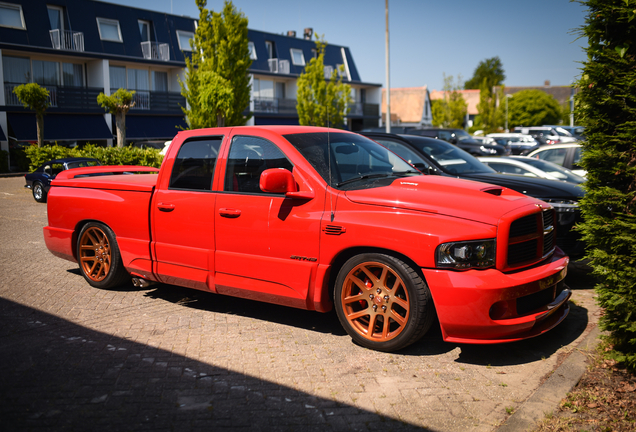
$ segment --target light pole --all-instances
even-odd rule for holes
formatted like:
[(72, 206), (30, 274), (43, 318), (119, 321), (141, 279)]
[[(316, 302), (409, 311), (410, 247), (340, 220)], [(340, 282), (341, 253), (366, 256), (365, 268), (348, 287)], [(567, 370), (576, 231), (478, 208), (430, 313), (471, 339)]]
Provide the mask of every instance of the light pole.
[(390, 99), (390, 75), (389, 58), (390, 60), (389, 51), (389, 5), (388, 0), (385, 0), (385, 9), (386, 31), (385, 35), (386, 41), (386, 56), (385, 60), (386, 72), (386, 82), (387, 86), (386, 97), (386, 118), (385, 129), (386, 133), (391, 133), (391, 122)]
[(510, 94), (506, 94), (505, 107), (506, 116), (505, 121), (505, 131), (506, 133), (509, 132), (508, 127), (508, 118), (509, 120), (508, 113), (508, 99), (514, 97)]

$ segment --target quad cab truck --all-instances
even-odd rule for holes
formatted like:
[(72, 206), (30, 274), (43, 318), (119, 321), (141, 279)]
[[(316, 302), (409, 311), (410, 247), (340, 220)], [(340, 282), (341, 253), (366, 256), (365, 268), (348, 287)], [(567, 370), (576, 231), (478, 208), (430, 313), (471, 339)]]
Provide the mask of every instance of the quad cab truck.
[[(425, 175), (371, 139), (342, 130), (297, 126), (207, 128), (177, 133), (159, 170), (141, 167), (95, 167), (66, 170), (53, 180), (48, 199), (48, 225), (44, 229), (45, 244), (54, 255), (78, 263), (85, 280), (94, 287), (109, 288), (133, 281), (136, 286), (157, 282), (320, 312), (336, 309), (340, 322), (356, 343), (375, 350), (397, 351), (419, 340), (435, 322), (446, 342), (483, 344), (509, 342), (540, 335), (558, 325), (568, 315), (570, 291), (564, 283), (569, 258), (555, 245), (555, 211), (549, 204), (503, 187), (459, 179)], [(146, 173), (131, 175), (104, 175), (134, 171)]]

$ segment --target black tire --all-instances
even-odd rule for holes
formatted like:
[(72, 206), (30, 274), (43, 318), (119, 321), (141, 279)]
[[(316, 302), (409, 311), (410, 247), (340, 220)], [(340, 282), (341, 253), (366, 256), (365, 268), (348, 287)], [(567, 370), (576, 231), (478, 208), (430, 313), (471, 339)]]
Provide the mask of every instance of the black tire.
[(370, 349), (387, 352), (397, 351), (417, 341), (429, 330), (434, 318), (434, 309), (429, 289), (421, 276), (406, 263), (392, 256), (376, 253), (368, 253), (356, 256), (348, 260), (340, 270), (336, 279), (334, 290), (334, 302), (339, 320), (346, 331), (356, 343)]
[(46, 203), (47, 201), (47, 193), (44, 188), (43, 184), (39, 182), (35, 182), (32, 187), (32, 193), (35, 200), (40, 203)]
[(107, 289), (120, 286), (130, 281), (130, 276), (124, 267), (118, 247), (115, 235), (111, 229), (102, 223), (96, 222), (90, 222), (83, 227), (78, 237), (77, 250), (78, 263), (81, 273), (89, 284), (94, 287)]

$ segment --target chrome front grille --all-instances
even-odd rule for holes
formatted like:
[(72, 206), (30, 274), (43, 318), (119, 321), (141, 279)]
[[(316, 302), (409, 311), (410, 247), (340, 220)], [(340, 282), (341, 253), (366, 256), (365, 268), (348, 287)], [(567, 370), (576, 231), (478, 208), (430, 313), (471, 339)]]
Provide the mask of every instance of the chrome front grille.
[(507, 263), (508, 267), (518, 267), (524, 265), (528, 265), (541, 260), (548, 256), (554, 251), (555, 245), (555, 226), (554, 228), (555, 215), (553, 209), (546, 209), (540, 212), (526, 216), (516, 220), (511, 224), (509, 233)]

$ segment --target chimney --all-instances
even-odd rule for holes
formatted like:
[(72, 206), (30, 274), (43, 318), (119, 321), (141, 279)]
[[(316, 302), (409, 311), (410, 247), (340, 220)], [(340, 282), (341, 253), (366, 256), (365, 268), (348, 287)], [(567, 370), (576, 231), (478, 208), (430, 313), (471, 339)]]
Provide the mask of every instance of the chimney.
[(305, 28), (304, 31), (304, 39), (307, 40), (311, 40), (313, 35), (313, 29), (311, 28)]
[(296, 35), (296, 31), (294, 30), (290, 30), (287, 32), (287, 36), (290, 37), (294, 37), (295, 39)]
[(545, 80), (544, 83), (545, 87), (549, 87), (550, 85), (550, 80)]

